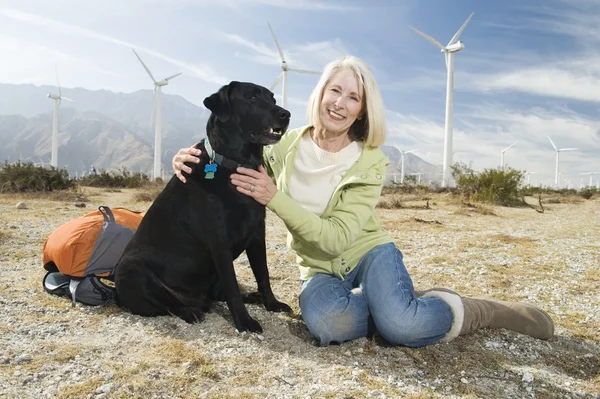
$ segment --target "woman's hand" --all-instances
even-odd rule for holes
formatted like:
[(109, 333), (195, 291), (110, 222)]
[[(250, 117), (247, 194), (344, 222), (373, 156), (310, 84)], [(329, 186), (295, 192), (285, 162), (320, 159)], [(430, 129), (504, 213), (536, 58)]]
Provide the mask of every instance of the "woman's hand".
[(199, 163), (200, 161), (199, 157), (202, 152), (192, 146), (187, 148), (182, 148), (177, 152), (173, 158), (172, 163), (172, 167), (174, 171), (176, 176), (184, 183), (186, 183), (186, 179), (181, 172), (185, 172), (191, 175), (192, 169), (183, 163), (188, 162)]
[(237, 190), (242, 193), (253, 198), (262, 205), (266, 205), (273, 198), (277, 191), (277, 187), (273, 182), (271, 178), (267, 173), (262, 165), (260, 165), (258, 171), (251, 169), (242, 167), (238, 167), (235, 173), (230, 176), (232, 184), (236, 186)]

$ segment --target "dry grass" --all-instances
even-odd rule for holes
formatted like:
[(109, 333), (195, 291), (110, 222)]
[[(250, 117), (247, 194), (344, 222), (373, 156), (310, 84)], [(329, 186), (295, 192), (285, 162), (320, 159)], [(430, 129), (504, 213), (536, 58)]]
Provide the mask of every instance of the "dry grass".
[[(193, 398), (260, 398), (298, 388), (303, 394), (290, 397), (361, 398), (374, 391), (389, 397), (428, 398), (502, 398), (525, 397), (554, 398), (596, 395), (600, 390), (600, 295), (600, 242), (600, 200), (574, 201), (561, 199), (541, 214), (529, 208), (508, 208), (466, 203), (448, 194), (423, 196), (394, 193), (395, 206), (378, 208), (379, 217), (402, 251), (417, 290), (440, 286), (456, 290), (464, 295), (526, 301), (543, 307), (556, 321), (556, 336), (547, 342), (504, 331), (482, 330), (447, 343), (418, 349), (392, 348), (380, 336), (323, 348), (315, 347), (299, 315), (297, 270), (293, 264), (296, 258), (286, 247), (285, 225), (271, 213), (267, 212), (267, 253), (275, 295), (292, 306), (295, 317), (274, 315), (255, 305), (248, 309), (265, 327), (264, 340), (236, 335), (224, 304), (200, 325), (188, 325), (174, 318), (142, 318), (128, 314), (115, 306), (71, 308), (67, 300), (43, 293), (40, 284), (43, 271), (39, 259), (44, 238), (59, 225), (105, 204), (144, 211), (153, 195), (140, 199), (137, 195), (148, 190), (120, 190), (86, 189), (90, 202), (84, 210), (60, 202), (25, 197), (29, 209), (18, 211), (13, 206), (24, 197), (0, 195), (0, 209), (5, 223), (0, 230), (0, 303), (20, 309), (0, 320), (0, 333), (8, 343), (15, 341), (31, 342), (30, 363), (0, 365), (0, 378), (22, 385), (13, 375), (16, 371), (38, 373), (43, 367), (85, 369), (86, 364), (100, 364), (102, 372), (110, 373), (114, 388), (108, 397), (123, 398), (170, 397)], [(87, 397), (108, 381), (104, 374), (92, 370), (80, 379), (63, 385), (56, 397), (65, 398)], [(242, 258), (235, 263), (239, 282), (249, 290), (257, 289), (248, 261)], [(64, 337), (22, 335), (40, 325), (58, 326), (69, 331)], [(530, 385), (521, 381), (525, 370), (536, 377)], [(21, 354), (8, 347), (2, 354), (13, 359)], [(321, 391), (309, 391), (316, 385)]]

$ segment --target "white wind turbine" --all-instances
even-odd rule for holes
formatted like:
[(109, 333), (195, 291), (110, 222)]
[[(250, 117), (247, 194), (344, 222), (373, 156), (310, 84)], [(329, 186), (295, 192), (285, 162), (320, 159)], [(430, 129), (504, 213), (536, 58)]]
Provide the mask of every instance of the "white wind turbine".
[(271, 86), (270, 89), (272, 92), (282, 79), (282, 107), (287, 108), (287, 71), (302, 73), (306, 74), (321, 75), (321, 72), (309, 70), (290, 68), (288, 66), (283, 53), (276, 36), (269, 22), (268, 24), (269, 28), (281, 59), (281, 66), (282, 72), (277, 78)]
[(405, 158), (405, 154), (412, 153), (418, 150), (414, 149), (416, 150), (401, 150), (399, 146), (398, 145), (394, 143), (394, 145), (401, 155), (401, 170), (400, 183), (403, 184), (404, 182), (404, 172)]
[(523, 173), (526, 177), (526, 185), (529, 186), (530, 184), (530, 176), (531, 174), (535, 174), (538, 172), (532, 172), (527, 171)]
[(453, 112), (453, 93), (454, 71), (454, 53), (464, 49), (464, 44), (458, 39), (472, 17), (475, 13), (471, 13), (467, 19), (451, 39), (446, 47), (435, 39), (411, 26), (408, 27), (437, 47), (444, 53), (447, 69), (447, 85), (446, 98), (445, 121), (445, 130), (444, 145), (443, 164), (442, 187), (447, 187), (449, 183), (451, 175), (452, 155)]
[(562, 149), (557, 148), (549, 136), (547, 136), (549, 140), (555, 151), (555, 159), (556, 157), (555, 166), (555, 188), (558, 188), (559, 182), (559, 153), (565, 151), (570, 151), (577, 150), (577, 148), (560, 148)]
[(162, 86), (167, 86), (170, 80), (182, 74), (180, 73), (175, 74), (160, 81), (156, 81), (151, 72), (134, 49), (132, 49), (134, 53), (154, 83), (154, 95), (152, 109), (152, 115), (155, 120), (155, 134), (154, 153), (153, 176), (154, 179), (162, 177), (161, 170), (161, 147), (162, 141), (161, 126), (162, 122), (161, 107), (161, 90)]
[(503, 170), (504, 170), (504, 154), (505, 152), (516, 144), (518, 143), (516, 142), (515, 142), (509, 146), (501, 151), (501, 156), (500, 169)]
[(600, 174), (599, 172), (588, 172), (584, 173), (579, 173), (582, 175), (589, 175), (589, 182), (588, 187), (592, 187), (593, 183), (593, 176), (599, 174)]
[(62, 96), (57, 69), (56, 74), (58, 91), (58, 95), (50, 93), (46, 96), (54, 101), (53, 122), (52, 128), (51, 149), (51, 159), (50, 166), (57, 168), (58, 166), (58, 117), (59, 107), (62, 100), (73, 101), (69, 98)]

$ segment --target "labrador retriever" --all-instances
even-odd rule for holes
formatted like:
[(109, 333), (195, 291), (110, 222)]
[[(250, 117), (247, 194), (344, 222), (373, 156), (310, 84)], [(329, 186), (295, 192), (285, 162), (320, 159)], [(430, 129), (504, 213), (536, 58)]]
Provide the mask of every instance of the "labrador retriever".
[(230, 176), (239, 165), (256, 169), (262, 162), (263, 145), (278, 143), (288, 126), (291, 113), (275, 104), (273, 93), (263, 87), (254, 84), (234, 81), (204, 100), (204, 105), (212, 112), (207, 123), (208, 146), (204, 140), (196, 145), (202, 152), (200, 164), (188, 164), (193, 170), (184, 184), (174, 175), (150, 207), (124, 252), (116, 268), (115, 279), (119, 305), (135, 314), (149, 316), (173, 314), (190, 323), (201, 321), (214, 300), (226, 301), (237, 331), (262, 332), (262, 326), (248, 314), (236, 277), (233, 262), (245, 250), (259, 288), (254, 298), (260, 297), (268, 311), (291, 312), (290, 307), (276, 299), (271, 289), (266, 258), (265, 231), (265, 207), (249, 197), (237, 191), (230, 181)]

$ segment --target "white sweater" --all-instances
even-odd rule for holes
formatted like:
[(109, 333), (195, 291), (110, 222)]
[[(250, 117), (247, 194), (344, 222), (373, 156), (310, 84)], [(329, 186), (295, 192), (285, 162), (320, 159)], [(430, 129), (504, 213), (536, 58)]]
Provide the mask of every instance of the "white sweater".
[(357, 161), (362, 151), (362, 143), (353, 142), (338, 152), (332, 153), (323, 150), (314, 143), (310, 134), (306, 133), (300, 141), (294, 162), (294, 166), (289, 183), (290, 196), (304, 208), (318, 215), (323, 213), (335, 189), (352, 164)]

